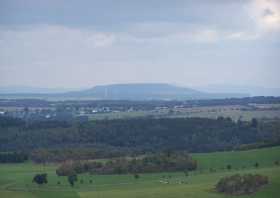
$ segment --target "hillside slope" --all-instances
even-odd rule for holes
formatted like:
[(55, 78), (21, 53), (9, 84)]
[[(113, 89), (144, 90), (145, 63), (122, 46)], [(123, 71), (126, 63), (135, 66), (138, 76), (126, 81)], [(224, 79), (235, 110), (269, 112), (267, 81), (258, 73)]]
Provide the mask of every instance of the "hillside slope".
[(189, 88), (176, 86), (168, 84), (160, 83), (136, 83), (134, 84), (117, 84), (97, 86), (83, 91), (69, 92), (64, 94), (65, 96), (78, 97), (92, 97), (97, 99), (110, 100), (177, 100), (196, 99), (219, 98), (242, 97), (248, 96), (245, 94), (237, 94), (231, 93), (227, 94), (221, 93), (211, 93), (203, 92)]

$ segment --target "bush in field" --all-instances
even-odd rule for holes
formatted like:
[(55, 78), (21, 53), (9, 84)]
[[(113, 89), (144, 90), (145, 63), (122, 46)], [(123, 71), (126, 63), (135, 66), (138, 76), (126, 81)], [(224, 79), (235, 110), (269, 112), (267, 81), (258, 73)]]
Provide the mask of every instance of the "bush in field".
[(185, 177), (188, 177), (189, 175), (189, 174), (188, 170), (185, 170), (184, 173)]
[(140, 175), (139, 177), (139, 174), (134, 174), (134, 178), (137, 179), (139, 179)]
[(74, 186), (75, 182), (79, 181), (78, 180), (78, 178), (76, 174), (72, 174), (74, 175), (69, 175), (67, 179), (68, 179), (68, 181), (72, 187)]
[(242, 175), (237, 174), (231, 176), (222, 178), (216, 185), (216, 190), (219, 192), (231, 195), (241, 195), (250, 194), (255, 192), (261, 187), (266, 184), (268, 184), (268, 177), (259, 175), (248, 174)]
[(258, 168), (259, 167), (259, 163), (257, 161), (254, 166), (256, 167), (254, 168)]
[(227, 165), (227, 170), (229, 170), (229, 172), (232, 168), (232, 166), (231, 165)]
[(34, 182), (38, 184), (38, 185), (47, 184), (48, 182), (47, 178), (47, 174), (45, 173), (41, 174), (36, 174), (33, 178), (32, 182)]

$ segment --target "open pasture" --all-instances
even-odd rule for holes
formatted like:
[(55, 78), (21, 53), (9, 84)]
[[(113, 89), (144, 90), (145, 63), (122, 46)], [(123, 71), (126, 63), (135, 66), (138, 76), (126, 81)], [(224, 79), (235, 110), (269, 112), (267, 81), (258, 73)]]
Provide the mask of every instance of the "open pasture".
[[(194, 154), (193, 157), (198, 160), (199, 166), (197, 171), (191, 172), (187, 176), (182, 172), (145, 174), (140, 174), (140, 178), (136, 179), (131, 175), (96, 175), (84, 174), (78, 176), (79, 180), (74, 187), (70, 187), (67, 181), (66, 177), (58, 177), (55, 173), (56, 165), (37, 165), (32, 163), (16, 164), (4, 164), (0, 165), (0, 195), (4, 198), (43, 198), (47, 197), (78, 198), (100, 197), (105, 198), (110, 197), (123, 198), (134, 197), (175, 198), (188, 197), (199, 198), (208, 197), (218, 198), (226, 196), (214, 192), (214, 187), (219, 178), (237, 173), (257, 173), (269, 176), (270, 183), (254, 195), (246, 196), (241, 197), (272, 198), (277, 198), (280, 192), (279, 188), (280, 184), (280, 166), (276, 165), (275, 161), (280, 160), (280, 147), (273, 147), (271, 148), (259, 149), (247, 151), (231, 152), (222, 152), (203, 154)], [(35, 174), (44, 172), (48, 174), (48, 184), (41, 186), (32, 183), (32, 179)], [(225, 164), (230, 164), (233, 168), (230, 170), (223, 168)], [(259, 162), (259, 168), (254, 167), (255, 162)]]

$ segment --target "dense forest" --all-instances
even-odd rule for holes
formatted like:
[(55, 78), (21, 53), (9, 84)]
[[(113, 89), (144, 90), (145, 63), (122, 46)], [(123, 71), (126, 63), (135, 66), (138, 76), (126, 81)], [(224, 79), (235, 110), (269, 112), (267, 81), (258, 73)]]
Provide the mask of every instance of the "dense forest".
[[(280, 140), (280, 121), (258, 121), (254, 119), (250, 122), (245, 122), (241, 121), (235, 122), (228, 118), (221, 117), (217, 119), (195, 118), (153, 119), (144, 118), (140, 119), (88, 121), (83, 123), (50, 121), (27, 123), (21, 120), (13, 118), (0, 117), (0, 152), (15, 151), (26, 151), (36, 161), (41, 162), (45, 160), (54, 161), (62, 161), (71, 158), (80, 159), (88, 159), (138, 154), (149, 152), (157, 152), (167, 150), (184, 150), (190, 152), (209, 152), (245, 148), (249, 145), (279, 144)], [(78, 148), (79, 152), (75, 152)]]

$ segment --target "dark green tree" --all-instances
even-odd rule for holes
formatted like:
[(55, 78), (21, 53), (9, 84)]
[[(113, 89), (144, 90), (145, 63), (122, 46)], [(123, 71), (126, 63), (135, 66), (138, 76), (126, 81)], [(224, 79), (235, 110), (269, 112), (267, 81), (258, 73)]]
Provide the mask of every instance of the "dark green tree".
[(258, 122), (256, 118), (253, 118), (251, 121), (251, 125), (253, 128), (257, 128), (258, 124)]
[(67, 177), (69, 184), (73, 187), (75, 183), (76, 181), (77, 183), (78, 178), (76, 174), (71, 174), (73, 175), (70, 175)]
[(137, 179), (139, 179), (140, 175), (139, 177), (139, 174), (135, 173), (137, 174), (134, 174), (134, 178)]
[(186, 170), (185, 169), (184, 174), (187, 178), (189, 175), (189, 174), (188, 170)]
[(227, 170), (229, 170), (229, 172), (232, 168), (232, 167), (229, 163), (227, 166)]
[(254, 166), (256, 167), (254, 168), (258, 168), (259, 167), (259, 163), (257, 161)]
[(45, 173), (41, 174), (36, 174), (33, 178), (32, 182), (34, 182), (38, 184), (38, 185), (47, 184), (48, 182), (47, 178), (47, 174)]

